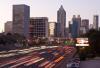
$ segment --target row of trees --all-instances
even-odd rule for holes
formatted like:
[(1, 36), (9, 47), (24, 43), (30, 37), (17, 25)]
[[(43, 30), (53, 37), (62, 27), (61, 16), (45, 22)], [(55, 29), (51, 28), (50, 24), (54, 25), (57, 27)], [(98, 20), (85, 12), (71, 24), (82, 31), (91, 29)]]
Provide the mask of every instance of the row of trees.
[(8, 33), (6, 34), (1, 34), (0, 37), (0, 49), (2, 50), (7, 49), (11, 48), (10, 49), (18, 47), (14, 44), (24, 44), (25, 43), (24, 39), (25, 41), (25, 37), (15, 33), (15, 34)]

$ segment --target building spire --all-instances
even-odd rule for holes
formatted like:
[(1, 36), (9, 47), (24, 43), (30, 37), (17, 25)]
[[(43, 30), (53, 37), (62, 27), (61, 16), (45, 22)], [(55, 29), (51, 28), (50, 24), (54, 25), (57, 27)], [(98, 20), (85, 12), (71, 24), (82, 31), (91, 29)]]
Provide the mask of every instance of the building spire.
[(63, 5), (62, 4), (60, 8), (63, 9)]
[(63, 5), (61, 5), (59, 9), (60, 10), (64, 10), (65, 11), (63, 7)]

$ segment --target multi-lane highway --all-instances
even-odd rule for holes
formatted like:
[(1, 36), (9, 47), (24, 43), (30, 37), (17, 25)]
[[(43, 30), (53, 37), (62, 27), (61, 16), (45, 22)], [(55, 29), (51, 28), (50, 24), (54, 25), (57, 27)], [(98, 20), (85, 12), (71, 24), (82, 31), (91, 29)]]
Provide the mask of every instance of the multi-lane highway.
[[(12, 53), (15, 55), (12, 56), (2, 57), (0, 57), (4, 59), (0, 59), (0, 68), (67, 68), (66, 65), (67, 65), (67, 61), (72, 58), (76, 51), (77, 50), (73, 47), (69, 46), (58, 46), (60, 47), (45, 48), (31, 48), (20, 50), (15, 50), (9, 51), (6, 53), (4, 55)], [(5, 59), (7, 60), (2, 60)]]

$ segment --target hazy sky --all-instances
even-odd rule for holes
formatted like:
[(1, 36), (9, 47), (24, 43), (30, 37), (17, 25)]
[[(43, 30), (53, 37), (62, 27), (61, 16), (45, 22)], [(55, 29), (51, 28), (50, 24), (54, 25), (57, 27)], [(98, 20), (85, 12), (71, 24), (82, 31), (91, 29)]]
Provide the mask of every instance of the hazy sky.
[(69, 24), (67, 23), (70, 19), (71, 21), (72, 16), (75, 15), (81, 15), (82, 19), (86, 19), (85, 18), (90, 20), (90, 23), (94, 22), (92, 21), (93, 19), (93, 15), (97, 14), (100, 15), (100, 0), (2, 0), (0, 3), (0, 33), (3, 29), (4, 31), (4, 23), (7, 21), (11, 21), (12, 19), (12, 5), (15, 4), (26, 4), (30, 6), (30, 16), (33, 17), (40, 17), (45, 16), (49, 18), (49, 21), (56, 21), (57, 13), (57, 11), (61, 5), (61, 3), (66, 11), (66, 15), (67, 19), (66, 18), (67, 22), (65, 23)]

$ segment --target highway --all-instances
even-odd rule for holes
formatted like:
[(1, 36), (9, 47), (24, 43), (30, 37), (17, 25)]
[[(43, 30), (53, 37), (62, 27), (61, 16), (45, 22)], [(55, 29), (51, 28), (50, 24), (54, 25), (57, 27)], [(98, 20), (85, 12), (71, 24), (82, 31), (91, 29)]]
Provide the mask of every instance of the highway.
[[(70, 46), (58, 46), (60, 47), (45, 48), (31, 48), (20, 50), (14, 50), (10, 51), (3, 53), (5, 52), (1, 53), (3, 52), (0, 53), (4, 55), (2, 56), (1, 54), (0, 64), (0, 68), (67, 68), (66, 65), (67, 65), (67, 61), (71, 59), (72, 58), (73, 58), (74, 53), (75, 55), (76, 49), (74, 47)], [(6, 57), (6, 55), (7, 55), (9, 54), (13, 54), (13, 56), (11, 55)]]

